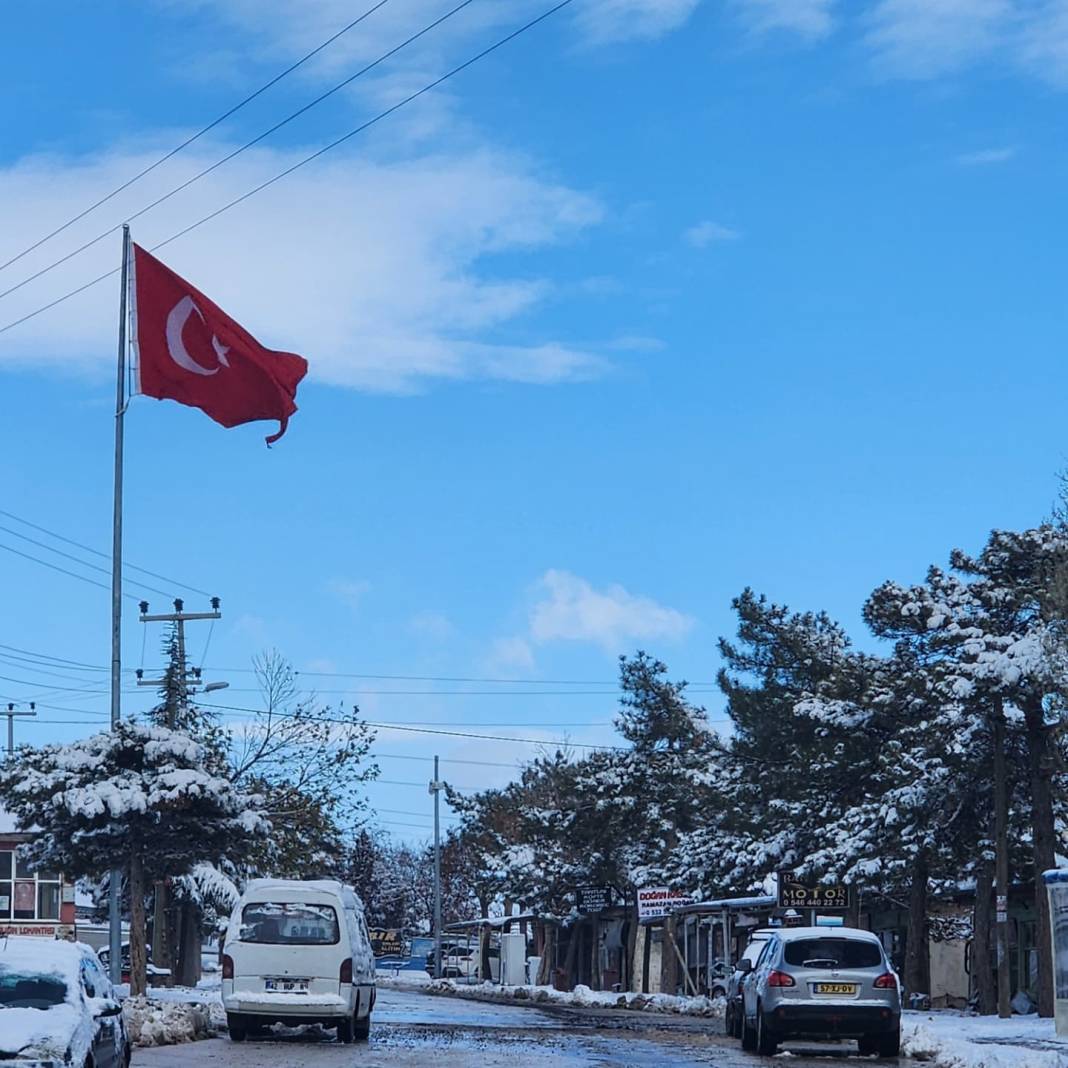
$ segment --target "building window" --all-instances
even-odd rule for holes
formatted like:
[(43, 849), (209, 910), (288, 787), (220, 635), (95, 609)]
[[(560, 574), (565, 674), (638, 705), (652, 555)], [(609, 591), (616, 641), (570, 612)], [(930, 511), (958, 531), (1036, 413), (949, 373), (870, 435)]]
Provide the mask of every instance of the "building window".
[(23, 858), (16, 858), (14, 850), (0, 850), (0, 920), (60, 920), (61, 880), (58, 873), (42, 871), (34, 872)]

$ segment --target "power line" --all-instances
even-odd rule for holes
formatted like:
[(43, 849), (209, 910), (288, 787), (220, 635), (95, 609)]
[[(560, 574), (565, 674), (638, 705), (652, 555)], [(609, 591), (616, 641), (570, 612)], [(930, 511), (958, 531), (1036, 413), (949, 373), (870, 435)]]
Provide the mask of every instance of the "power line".
[[(0, 542), (0, 548), (6, 551), (50, 569), (68, 576), (109, 591), (111, 587), (102, 583), (26, 553)], [(135, 602), (139, 600), (133, 594), (123, 593), (124, 597)]]
[(224, 113), (151, 164), (48, 234), (0, 265), (0, 270), (4, 270), (104, 204), (192, 144), (283, 79), (386, 4), (390, 0), (382, 0), (326, 40)]
[[(375, 807), (374, 811), (378, 813), (385, 813), (393, 815), (398, 815), (409, 816), (419, 818), (433, 819), (432, 814), (426, 813), (414, 812), (406, 810), (397, 810), (389, 808), (383, 808)], [(460, 817), (451, 815), (445, 815), (440, 818), (448, 820), (460, 821)]]
[(0, 649), (10, 650), (14, 652), (24, 654), (29, 657), (34, 657), (41, 660), (53, 661), (56, 665), (65, 664), (86, 669), (103, 671), (108, 669), (101, 665), (91, 665), (86, 663), (53, 656), (47, 654), (39, 653), (0, 643)]
[[(334, 141), (301, 160), (218, 209), (153, 246), (150, 250), (154, 252), (187, 234), (286, 177), (302, 167), (351, 139), (468, 68), (542, 22), (570, 4), (573, 0), (561, 0), (556, 5), (449, 71)], [(0, 333), (4, 333), (71, 298), (119, 272), (117, 266), (42, 306), (0, 327)]]
[[(64, 552), (28, 535), (22, 534), (8, 527), (0, 525), (0, 531), (25, 541), (63, 558), (100, 573), (110, 574), (110, 569), (83, 560), (71, 554)], [(165, 596), (170, 596), (169, 592), (146, 584), (137, 580), (126, 578), (126, 583)]]
[[(359, 720), (364, 724), (379, 729), (424, 734), (539, 745), (557, 745), (567, 747), (600, 750), (630, 751), (625, 747), (577, 743), (564, 739), (539, 739), (519, 738), (470, 732), (462, 732), (423, 727), (411, 727), (367, 720)], [(241, 713), (264, 714), (264, 710), (238, 706), (202, 703), (201, 707)], [(308, 716), (309, 720), (347, 725), (352, 721), (326, 716)], [(273, 715), (282, 718), (295, 718), (293, 713), (274, 712)]]
[(85, 243), (6, 289), (0, 292), (0, 300), (65, 263), (116, 232), (123, 226), (141, 217), (271, 135), (314, 107), (384, 62), (471, 4), (474, 0), (462, 0), (458, 5), (372, 62), (317, 97), (251, 140), (247, 142), (132, 214), (128, 215), (123, 223), (116, 224)]
[[(59, 541), (73, 546), (98, 557), (110, 560), (110, 554), (100, 551), (19, 516), (9, 511), (0, 509), (0, 516), (4, 516)], [(124, 562), (123, 569), (136, 571), (172, 585), (208, 597), (213, 594), (169, 577), (136, 565)]]

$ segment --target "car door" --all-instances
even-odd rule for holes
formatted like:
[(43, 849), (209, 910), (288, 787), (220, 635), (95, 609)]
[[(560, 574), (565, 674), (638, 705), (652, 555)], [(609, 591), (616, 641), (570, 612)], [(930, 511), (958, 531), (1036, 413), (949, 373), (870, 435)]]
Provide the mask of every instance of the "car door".
[(96, 1016), (96, 1011), (99, 1006), (99, 999), (111, 997), (110, 984), (99, 968), (87, 958), (82, 958), (80, 973), (83, 993), (86, 1000), (86, 1010), (92, 1017), (93, 1033), (92, 1046), (95, 1068), (120, 1068), (121, 1028), (120, 1018), (116, 1016)]

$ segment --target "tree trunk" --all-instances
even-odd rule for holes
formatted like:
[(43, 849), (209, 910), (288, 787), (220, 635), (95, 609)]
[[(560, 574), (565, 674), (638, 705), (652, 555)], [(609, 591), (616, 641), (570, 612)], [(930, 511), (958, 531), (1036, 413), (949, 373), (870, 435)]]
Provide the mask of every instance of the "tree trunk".
[(569, 935), (568, 948), (563, 968), (563, 981), (566, 985), (565, 989), (572, 990), (575, 984), (573, 978), (575, 966), (578, 956), (579, 945), (581, 940), (581, 924), (576, 921), (571, 924)]
[(192, 902), (182, 901), (175, 909), (176, 922), (173, 961), (173, 978), (176, 985), (194, 988), (201, 978), (201, 937), (198, 910)]
[(980, 1015), (994, 1015), (997, 1011), (997, 993), (993, 968), (992, 950), (993, 932), (993, 874), (992, 863), (986, 862), (977, 874), (976, 893), (973, 918), (973, 934), (971, 950), (971, 969)]
[(678, 991), (678, 963), (675, 950), (673, 946), (675, 926), (675, 921), (672, 915), (664, 918), (662, 933), (661, 962), (661, 992), (666, 994), (675, 995)]
[(1035, 904), (1037, 918), (1036, 933), (1038, 964), (1038, 1012), (1041, 1017), (1052, 1017), (1054, 1012), (1053, 968), (1049, 911), (1043, 872), (1055, 867), (1056, 836), (1052, 797), (1053, 761), (1041, 698), (1036, 695), (1025, 701), (1023, 708), (1027, 735), (1031, 792), (1031, 807)]
[(928, 885), (928, 863), (926, 854), (921, 851), (916, 854), (912, 864), (906, 949), (904, 982), (909, 993), (929, 993), (929, 941), (927, 911)]
[(142, 855), (136, 851), (131, 854), (129, 873), (130, 913), (130, 992), (132, 996), (144, 994), (147, 986), (146, 934), (146, 920), (144, 903), (145, 885)]

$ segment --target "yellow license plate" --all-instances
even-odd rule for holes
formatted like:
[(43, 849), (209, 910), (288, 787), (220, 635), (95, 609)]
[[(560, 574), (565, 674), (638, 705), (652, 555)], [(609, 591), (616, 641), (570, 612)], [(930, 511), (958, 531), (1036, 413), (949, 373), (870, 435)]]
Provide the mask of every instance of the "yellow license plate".
[(839, 983), (823, 982), (815, 984), (814, 989), (816, 994), (829, 995), (854, 995), (857, 990), (857, 985), (852, 983)]

